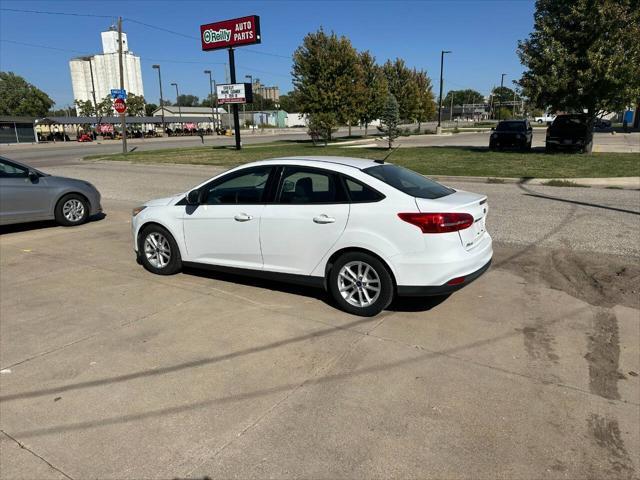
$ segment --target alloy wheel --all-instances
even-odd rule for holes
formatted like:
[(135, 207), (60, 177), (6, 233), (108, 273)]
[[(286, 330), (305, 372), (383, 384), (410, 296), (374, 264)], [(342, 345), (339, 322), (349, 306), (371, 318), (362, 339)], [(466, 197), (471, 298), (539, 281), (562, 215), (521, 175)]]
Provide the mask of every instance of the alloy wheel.
[(82, 202), (78, 199), (72, 198), (65, 202), (62, 208), (62, 212), (65, 218), (70, 222), (75, 223), (81, 220), (84, 216), (85, 212), (85, 208)]
[(166, 267), (171, 259), (171, 250), (170, 245), (165, 236), (157, 232), (153, 232), (148, 234), (146, 238), (145, 237), (144, 248), (145, 256), (148, 262), (155, 268), (160, 269)]
[(344, 265), (340, 270), (338, 276), (338, 289), (344, 300), (356, 307), (363, 308), (374, 304), (380, 295), (381, 287), (380, 277), (374, 268), (362, 261), (353, 261)]

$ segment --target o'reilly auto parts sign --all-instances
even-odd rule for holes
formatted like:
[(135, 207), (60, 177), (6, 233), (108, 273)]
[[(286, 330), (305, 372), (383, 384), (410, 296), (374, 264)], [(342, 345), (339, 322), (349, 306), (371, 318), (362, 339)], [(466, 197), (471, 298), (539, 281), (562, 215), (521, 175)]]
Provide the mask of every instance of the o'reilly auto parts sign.
[(222, 49), (231, 47), (261, 43), (260, 26), (260, 17), (255, 15), (245, 17), (207, 24), (200, 26), (200, 33), (203, 51)]
[(241, 83), (237, 84), (220, 84), (216, 85), (216, 93), (219, 104), (235, 103), (240, 104), (249, 103), (253, 103), (252, 92), (252, 85), (249, 83)]

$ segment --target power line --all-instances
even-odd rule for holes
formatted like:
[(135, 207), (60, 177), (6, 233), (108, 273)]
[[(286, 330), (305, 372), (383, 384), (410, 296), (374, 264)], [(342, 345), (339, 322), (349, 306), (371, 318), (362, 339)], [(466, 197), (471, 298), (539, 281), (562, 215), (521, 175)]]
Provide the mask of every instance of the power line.
[(20, 45), (36, 48), (39, 48), (51, 50), (55, 50), (65, 52), (75, 53), (85, 55), (91, 55), (90, 53), (81, 51), (60, 48), (48, 46), (17, 41), (5, 39), (0, 39), (0, 42), (10, 43)]
[[(6, 11), (22, 13), (42, 14), (64, 16), (88, 17), (114, 19), (113, 15), (80, 14), (79, 13), (59, 12), (6, 8), (0, 8), (0, 11)], [(185, 38), (195, 40), (199, 40), (199, 37), (186, 34), (140, 21), (129, 17), (122, 17), (123, 21), (127, 21), (133, 23), (149, 28), (161, 31)], [(244, 48), (244, 51), (260, 55), (291, 60), (290, 56)]]

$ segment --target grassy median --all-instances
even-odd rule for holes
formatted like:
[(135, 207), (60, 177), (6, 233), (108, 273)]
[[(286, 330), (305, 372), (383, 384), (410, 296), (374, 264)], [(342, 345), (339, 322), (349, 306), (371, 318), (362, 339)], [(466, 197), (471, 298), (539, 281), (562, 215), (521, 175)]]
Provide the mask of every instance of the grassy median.
[[(530, 152), (495, 152), (479, 147), (416, 147), (397, 149), (389, 158), (390, 162), (405, 166), (425, 175), (441, 175), (497, 177), (572, 178), (619, 177), (640, 176), (640, 154), (635, 153), (549, 154), (535, 149)], [(104, 160), (127, 161), (138, 163), (167, 163), (212, 165), (229, 167), (256, 160), (278, 157), (310, 155), (329, 155), (359, 157), (378, 159), (384, 158), (389, 151), (378, 148), (349, 148), (337, 145), (325, 147), (315, 146), (310, 142), (294, 141), (245, 146), (240, 152), (228, 147), (201, 147), (168, 149), (117, 154), (92, 155), (84, 158), (88, 160)]]

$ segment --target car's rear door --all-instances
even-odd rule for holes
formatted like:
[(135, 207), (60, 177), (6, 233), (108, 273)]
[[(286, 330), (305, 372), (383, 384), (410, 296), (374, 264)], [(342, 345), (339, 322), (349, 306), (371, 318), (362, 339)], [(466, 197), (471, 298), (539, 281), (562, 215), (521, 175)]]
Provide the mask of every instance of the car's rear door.
[(201, 204), (194, 206), (186, 205), (183, 224), (185, 245), (187, 250), (187, 260), (200, 263), (240, 268), (261, 269), (263, 264), (260, 246), (259, 231), (268, 181), (272, 170), (272, 166), (258, 166), (233, 172), (202, 187)]
[(350, 205), (340, 178), (336, 173), (329, 170), (297, 166), (286, 166), (282, 168), (274, 202), (266, 205), (261, 217), (260, 238), (265, 270), (291, 274), (310, 275), (317, 264), (338, 240), (344, 231), (349, 217)]

